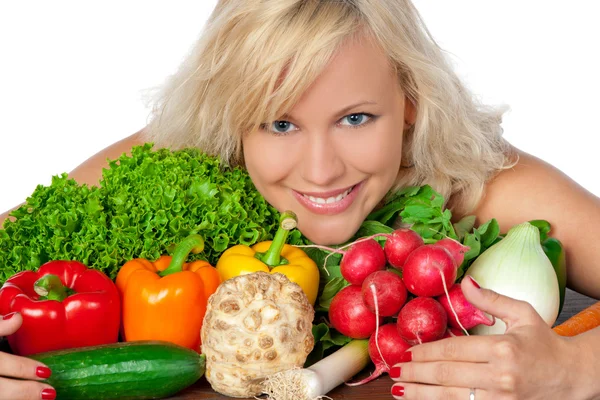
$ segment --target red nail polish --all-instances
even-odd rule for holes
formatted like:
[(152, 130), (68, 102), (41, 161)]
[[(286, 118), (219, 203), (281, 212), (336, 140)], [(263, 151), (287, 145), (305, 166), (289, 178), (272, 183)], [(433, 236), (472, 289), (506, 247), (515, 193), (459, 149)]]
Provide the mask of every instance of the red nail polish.
[(43, 389), (41, 393), (41, 399), (46, 400), (52, 400), (56, 399), (56, 393), (55, 389)]
[(399, 397), (404, 396), (404, 388), (405, 387), (393, 385), (395, 386), (392, 386), (391, 394), (394, 396), (398, 396)]
[(51, 375), (51, 370), (47, 367), (40, 366), (36, 368), (36, 375), (40, 378), (46, 379), (50, 377)]
[(469, 276), (470, 279), (474, 286), (479, 289), (481, 288), (479, 284), (477, 283), (473, 277)]
[(399, 378), (401, 374), (401, 367), (400, 367), (395, 366), (390, 369), (389, 374), (391, 378)]
[(7, 314), (2, 317), (3, 320), (8, 320), (13, 317), (16, 313), (17, 312), (14, 312)]
[(412, 361), (412, 352), (410, 351), (405, 351), (401, 358), (401, 361), (404, 362), (408, 362)]

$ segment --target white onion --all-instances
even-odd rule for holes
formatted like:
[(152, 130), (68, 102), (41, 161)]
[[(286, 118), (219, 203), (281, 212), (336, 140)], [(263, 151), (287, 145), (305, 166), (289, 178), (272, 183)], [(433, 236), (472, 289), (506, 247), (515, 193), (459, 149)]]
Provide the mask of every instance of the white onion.
[[(472, 276), (483, 288), (491, 289), (500, 294), (530, 303), (550, 327), (555, 322), (558, 315), (560, 299), (558, 280), (552, 265), (541, 247), (539, 230), (528, 222), (511, 227), (504, 239), (487, 249), (475, 260), (465, 274)], [(471, 330), (474, 335), (504, 334), (507, 325), (496, 317), (496, 323), (492, 326), (479, 325)]]

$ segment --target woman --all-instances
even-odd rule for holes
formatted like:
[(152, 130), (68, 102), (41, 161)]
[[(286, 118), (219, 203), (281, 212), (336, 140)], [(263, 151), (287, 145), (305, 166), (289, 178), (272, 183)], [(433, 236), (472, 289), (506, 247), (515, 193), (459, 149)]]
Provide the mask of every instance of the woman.
[[(408, 185), (429, 184), (444, 195), (455, 218), (474, 213), (480, 222), (496, 217), (503, 231), (520, 222), (538, 218), (548, 219), (569, 255), (568, 286), (579, 292), (600, 299), (600, 270), (593, 265), (600, 249), (577, 238), (593, 235), (593, 227), (600, 223), (600, 201), (553, 167), (510, 146), (501, 136), (501, 111), (479, 105), (455, 75), (409, 0), (285, 1), (222, 0), (217, 5), (198, 44), (158, 97), (151, 122), (145, 129), (100, 152), (71, 173), (80, 182), (97, 183), (105, 158), (112, 158), (146, 141), (173, 148), (195, 146), (246, 168), (260, 193), (276, 208), (296, 211), (302, 233), (318, 244), (338, 244), (347, 240), (389, 191)], [(396, 382), (391, 389), (393, 397), (407, 399), (587, 399), (600, 395), (600, 364), (592, 355), (600, 349), (599, 328), (570, 340), (556, 336), (527, 303), (500, 296), (465, 278), (462, 286), (468, 301), (508, 323), (507, 333), (501, 336), (452, 338), (413, 347), (412, 361), (394, 367), (390, 374)], [(8, 376), (35, 379), (35, 365), (23, 359), (2, 354), (3, 396), (29, 390), (26, 398), (39, 398), (47, 387), (35, 382), (10, 380)], [(19, 317), (0, 323), (0, 334), (9, 334), (19, 327)]]

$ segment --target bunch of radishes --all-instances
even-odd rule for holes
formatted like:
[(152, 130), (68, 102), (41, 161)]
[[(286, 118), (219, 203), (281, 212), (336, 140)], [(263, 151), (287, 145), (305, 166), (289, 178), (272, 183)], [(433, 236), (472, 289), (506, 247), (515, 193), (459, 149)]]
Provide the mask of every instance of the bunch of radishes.
[[(399, 229), (388, 235), (383, 248), (373, 237), (356, 240), (343, 255), (340, 266), (342, 276), (351, 284), (337, 293), (332, 300), (329, 309), (329, 319), (332, 326), (342, 334), (355, 339), (369, 339), (369, 354), (377, 369), (371, 376), (356, 384), (365, 383), (388, 371), (390, 367), (399, 362), (406, 361), (406, 350), (416, 344), (434, 341), (449, 336), (467, 334), (467, 330), (479, 324), (493, 325), (493, 321), (466, 300), (459, 284), (455, 284), (458, 268), (463, 262), (465, 253), (469, 248), (450, 238), (440, 240), (433, 244), (425, 244), (423, 238), (412, 229)], [(388, 320), (395, 321), (383, 324), (385, 316)]]

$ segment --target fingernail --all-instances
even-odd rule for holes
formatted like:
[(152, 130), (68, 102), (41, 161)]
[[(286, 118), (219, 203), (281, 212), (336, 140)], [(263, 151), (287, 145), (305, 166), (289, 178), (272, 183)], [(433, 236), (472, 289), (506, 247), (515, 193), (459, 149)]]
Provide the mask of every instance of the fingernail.
[(40, 378), (46, 379), (50, 377), (51, 375), (51, 371), (48, 367), (39, 366), (36, 370), (36, 375)]
[(481, 288), (480, 286), (475, 279), (471, 276), (469, 276), (470, 279), (474, 286), (479, 289)]
[(54, 400), (56, 397), (56, 393), (55, 389), (43, 389), (41, 393), (41, 399), (46, 400)]
[(401, 374), (401, 367), (395, 366), (391, 368), (389, 374), (391, 378), (399, 378)]
[(16, 313), (17, 312), (13, 312), (8, 314), (7, 314), (3, 316), (2, 317), (3, 320), (8, 320), (12, 318)]
[(410, 351), (405, 351), (402, 357), (402, 362), (408, 362), (412, 361), (412, 352)]
[(404, 387), (395, 385), (393, 387), (392, 385), (391, 395), (399, 397), (404, 396)]

